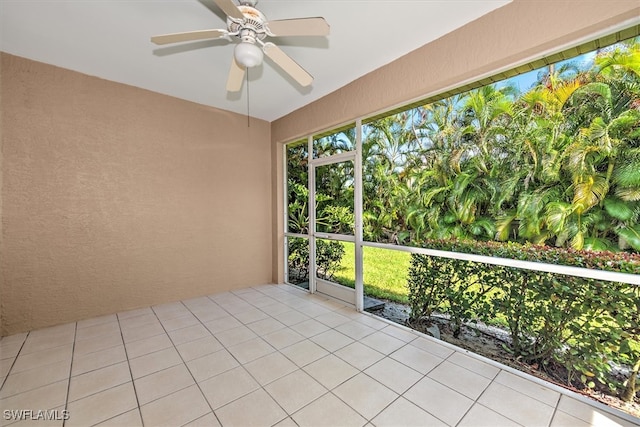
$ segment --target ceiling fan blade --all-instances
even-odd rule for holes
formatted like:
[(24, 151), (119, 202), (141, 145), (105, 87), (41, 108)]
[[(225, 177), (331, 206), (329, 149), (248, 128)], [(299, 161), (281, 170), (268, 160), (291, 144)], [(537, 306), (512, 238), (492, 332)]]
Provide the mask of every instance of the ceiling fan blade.
[(190, 41), (219, 38), (228, 34), (228, 31), (214, 29), (212, 30), (202, 30), (187, 32), (177, 33), (155, 36), (151, 37), (151, 41), (158, 45)]
[(329, 25), (323, 17), (312, 17), (310, 18), (289, 19), (269, 21), (266, 23), (267, 27), (274, 36), (324, 36), (329, 35), (330, 29)]
[(227, 15), (233, 18), (240, 19), (244, 19), (244, 15), (242, 12), (232, 0), (213, 0), (223, 12)]
[(265, 55), (272, 59), (279, 67), (297, 81), (302, 86), (309, 86), (313, 81), (313, 77), (290, 57), (273, 43), (268, 42), (264, 44), (264, 51)]
[(242, 87), (246, 70), (241, 66), (237, 62), (234, 56), (232, 56), (232, 61), (229, 73), (226, 87), (227, 91), (232, 92), (238, 92)]

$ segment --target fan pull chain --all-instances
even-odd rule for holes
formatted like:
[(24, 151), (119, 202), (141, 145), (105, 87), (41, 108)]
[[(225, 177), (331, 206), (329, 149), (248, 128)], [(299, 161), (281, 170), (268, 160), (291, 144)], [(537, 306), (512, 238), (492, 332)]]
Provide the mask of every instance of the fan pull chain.
[(250, 127), (250, 112), (249, 107), (250, 109), (249, 90), (249, 67), (246, 68), (246, 69), (247, 97), (247, 126)]

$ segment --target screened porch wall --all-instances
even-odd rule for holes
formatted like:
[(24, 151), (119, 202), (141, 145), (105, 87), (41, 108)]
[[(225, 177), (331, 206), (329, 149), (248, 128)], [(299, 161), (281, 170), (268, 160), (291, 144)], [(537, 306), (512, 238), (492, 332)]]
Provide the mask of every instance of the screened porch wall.
[(555, 1), (516, 0), (482, 17), (352, 82), (340, 89), (272, 123), (271, 128), (272, 142), (274, 149), (272, 159), (274, 206), (274, 275), (274, 281), (281, 284), (284, 280), (283, 239), (284, 228), (283, 191), (283, 144), (319, 132), (326, 131), (359, 118), (364, 119), (493, 75), (638, 23), (640, 11), (637, 1), (559, 0)]

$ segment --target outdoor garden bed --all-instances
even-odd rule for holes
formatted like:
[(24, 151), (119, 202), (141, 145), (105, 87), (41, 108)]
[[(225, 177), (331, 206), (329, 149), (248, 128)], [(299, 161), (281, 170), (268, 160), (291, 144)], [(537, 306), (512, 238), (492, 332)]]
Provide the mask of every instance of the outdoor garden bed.
[[(453, 330), (446, 316), (440, 316), (427, 320), (423, 319), (415, 321), (410, 320), (410, 309), (408, 305), (386, 300), (384, 309), (370, 312), (376, 315), (426, 334), (433, 336), (433, 325), (437, 326), (439, 333), (439, 339), (531, 375), (586, 396), (609, 406), (619, 409), (636, 417), (640, 417), (640, 396), (636, 395), (635, 399), (631, 402), (624, 402), (619, 397), (608, 394), (605, 390), (581, 388), (567, 384), (561, 380), (566, 377), (566, 370), (559, 364), (548, 366), (544, 369), (538, 364), (529, 364), (514, 356), (504, 349), (505, 339), (508, 335), (507, 331), (499, 328), (481, 324), (475, 325), (464, 325), (458, 337), (454, 337)], [(624, 378), (618, 378), (619, 382)]]

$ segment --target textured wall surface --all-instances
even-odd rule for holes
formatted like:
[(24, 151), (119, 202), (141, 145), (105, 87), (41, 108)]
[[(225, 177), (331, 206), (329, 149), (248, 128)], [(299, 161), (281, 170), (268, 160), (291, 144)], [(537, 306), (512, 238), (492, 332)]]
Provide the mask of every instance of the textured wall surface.
[(270, 282), (272, 278), (272, 221), (270, 124), (253, 120), (249, 128), (245, 117), (2, 53), (2, 215), (1, 266), (2, 329), (3, 335), (149, 305), (203, 295), (237, 287)]
[[(278, 200), (273, 216), (276, 236), (281, 236), (284, 231), (283, 204), (282, 167), (278, 165), (282, 158), (282, 143), (292, 141), (317, 131), (327, 130), (335, 126), (436, 94), (522, 63), (543, 57), (550, 52), (581, 43), (607, 33), (624, 23), (637, 22), (640, 11), (640, 3), (636, 0), (514, 0), (509, 4), (494, 11), (374, 71), (330, 94), (272, 123), (271, 132), (275, 151), (274, 162), (274, 200)], [(280, 265), (274, 265), (274, 280), (280, 282), (285, 279), (281, 260)], [(274, 245), (274, 255), (282, 260), (282, 248)]]
[[(3, 287), (4, 279), (3, 281), (4, 272), (2, 265), (3, 253), (2, 249), (3, 235), (2, 207), (3, 197), (2, 193), (3, 183), (3, 171), (2, 138), (3, 121), (2, 116), (3, 116), (2, 99), (2, 92), (0, 89), (0, 336), (2, 336), (3, 326), (3, 305), (4, 307)], [(0, 65), (0, 83), (2, 80), (2, 68)]]

